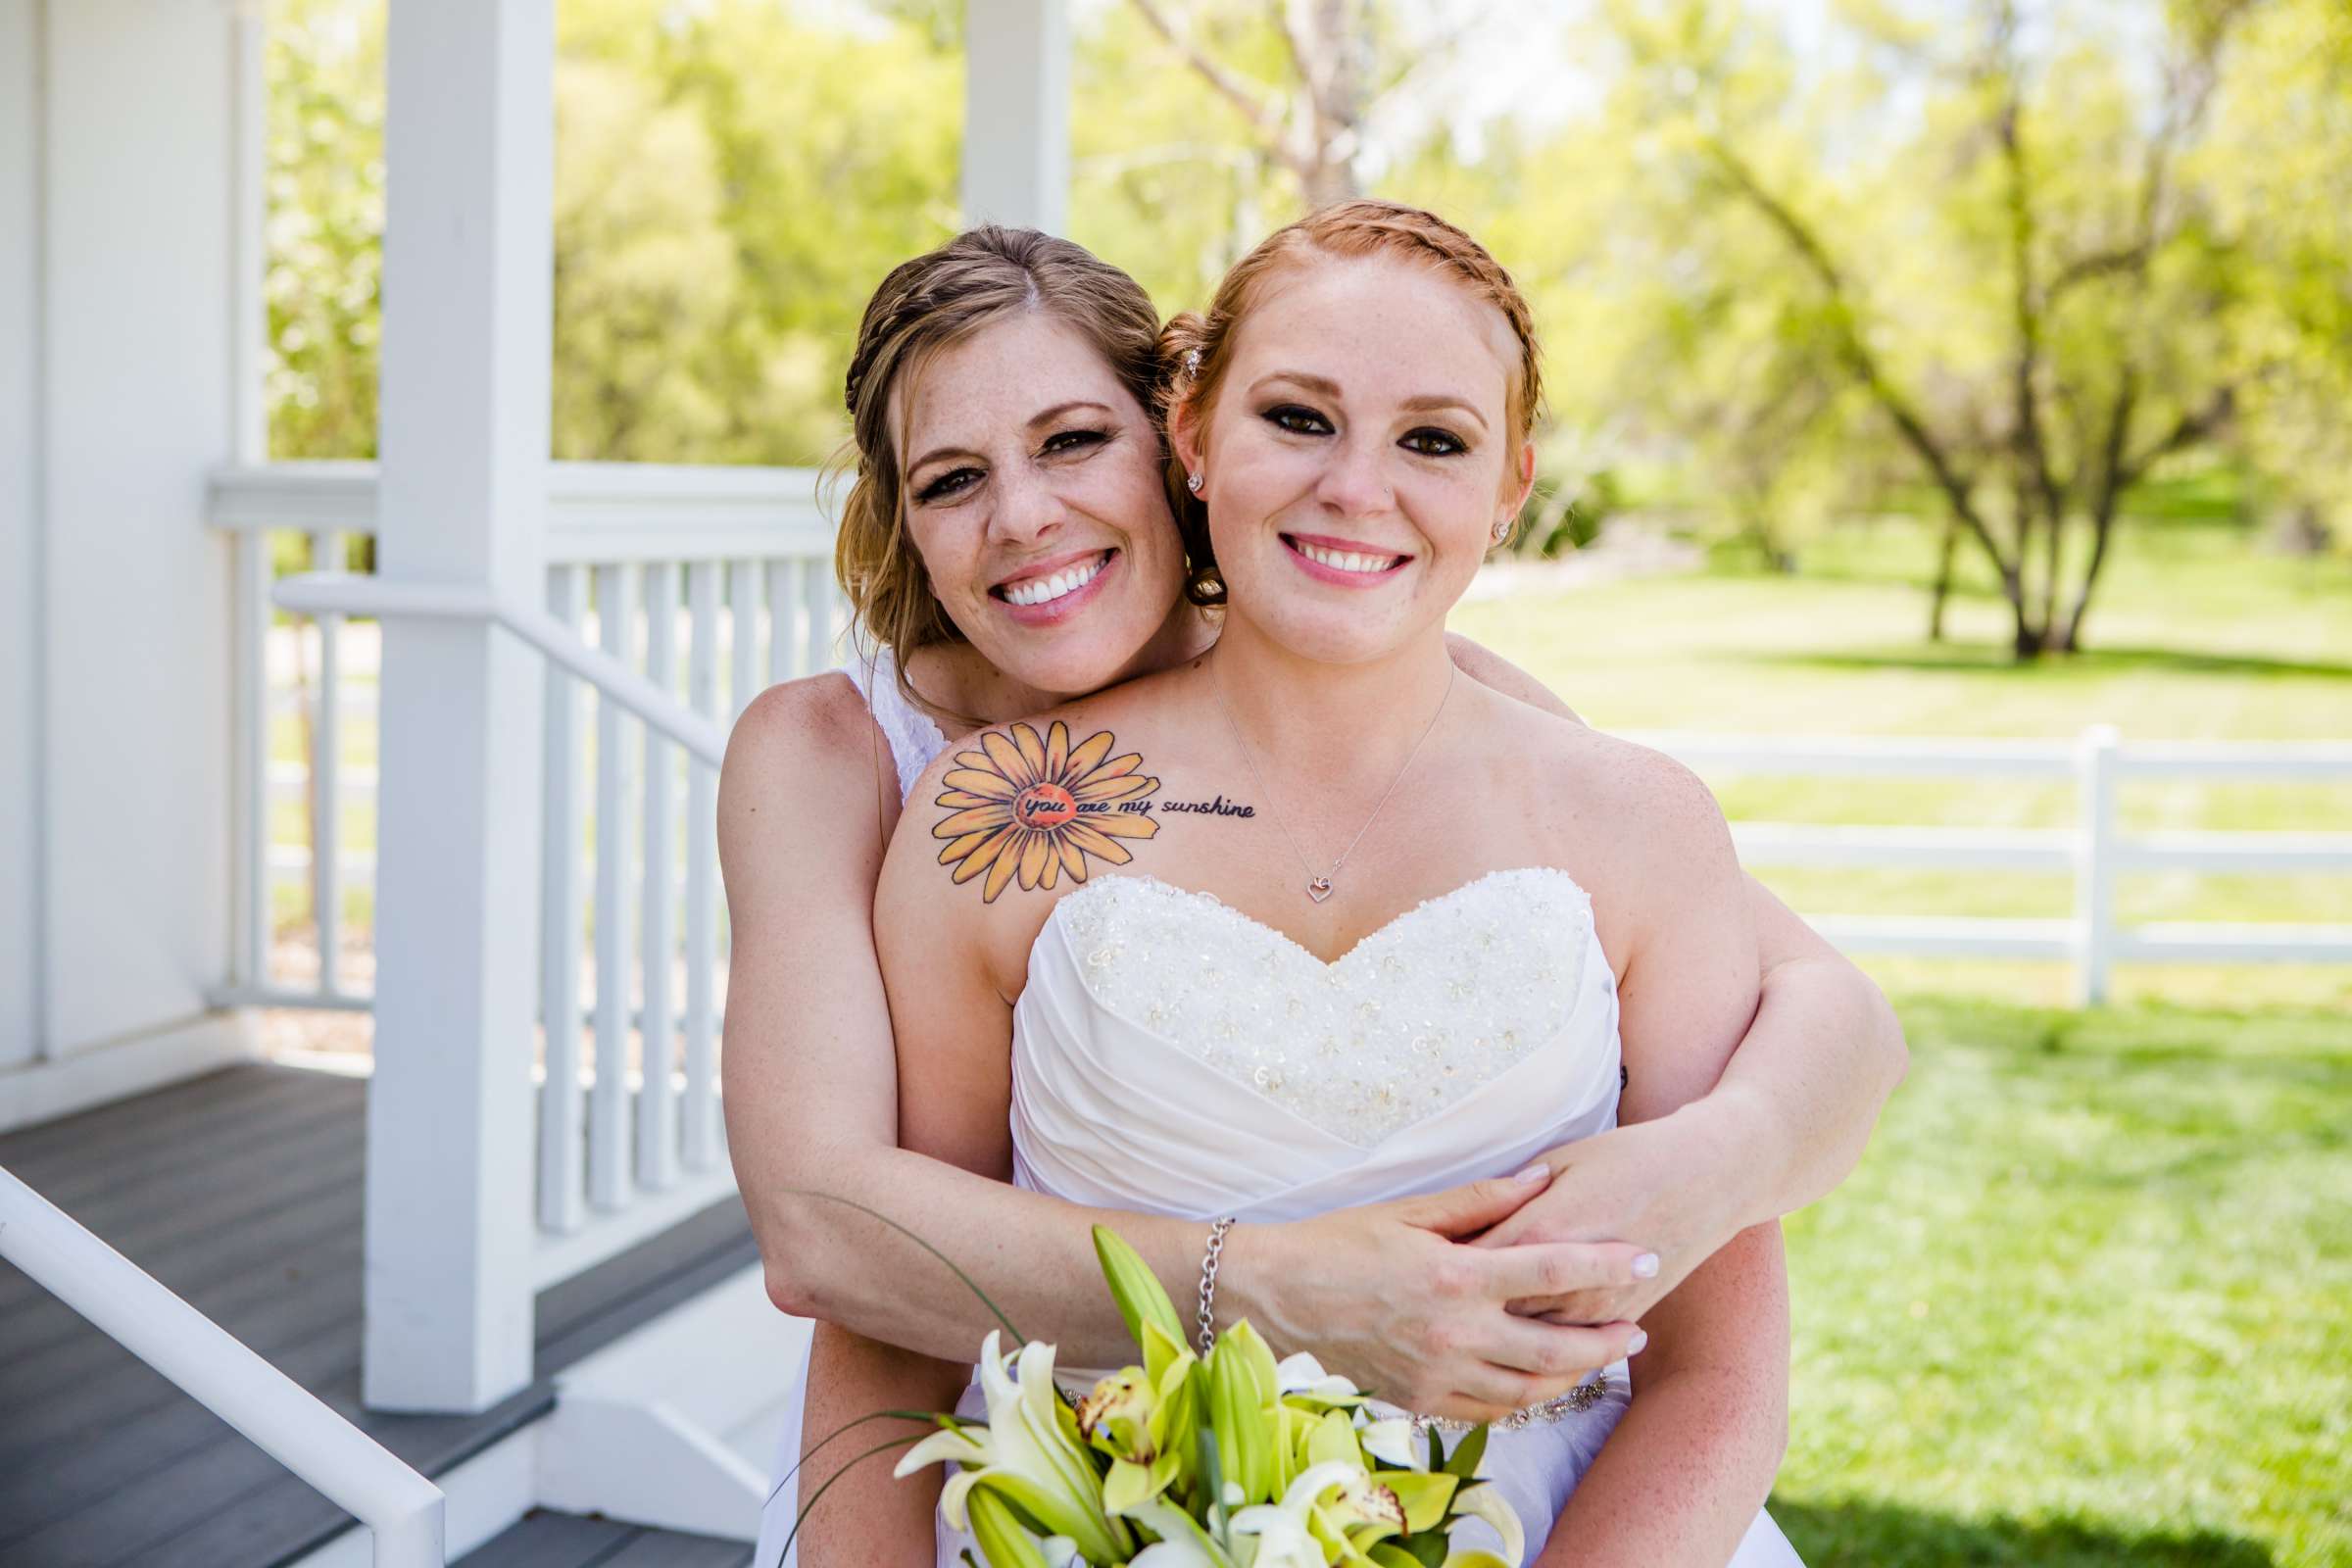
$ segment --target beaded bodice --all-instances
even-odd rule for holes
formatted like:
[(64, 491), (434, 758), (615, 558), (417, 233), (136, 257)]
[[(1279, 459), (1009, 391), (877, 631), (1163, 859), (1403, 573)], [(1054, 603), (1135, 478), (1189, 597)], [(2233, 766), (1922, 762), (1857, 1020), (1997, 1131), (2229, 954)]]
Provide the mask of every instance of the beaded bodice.
[(1211, 898), (1145, 877), (1105, 876), (1063, 898), (1038, 936), (1013, 1026), (1013, 1133), (1021, 1180), (1074, 1200), (1179, 1213), (1286, 1218), (1509, 1172), (1543, 1150), (1614, 1125), (1619, 1055), (1614, 977), (1596, 939), (1589, 898), (1564, 871), (1533, 868), (1495, 872), (1405, 911), (1330, 965), (1279, 932)]
[(1525, 869), (1494, 873), (1393, 919), (1330, 965), (1295, 942), (1210, 897), (1147, 878), (1103, 879), (1057, 912), (1082, 959), (1080, 975), (1097, 1004), (1354, 1146), (1365, 1149), (1492, 1082), (1563, 1033), (1579, 996), (1582, 967), (1592, 956), (1591, 905), (1577, 885), (1554, 871)]

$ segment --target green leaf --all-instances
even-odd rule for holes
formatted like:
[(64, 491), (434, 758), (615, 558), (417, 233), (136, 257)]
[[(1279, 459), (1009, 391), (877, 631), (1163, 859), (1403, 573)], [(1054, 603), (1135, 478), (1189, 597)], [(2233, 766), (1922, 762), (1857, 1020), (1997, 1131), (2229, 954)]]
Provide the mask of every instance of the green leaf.
[(1431, 1467), (1464, 1480), (1474, 1479), (1487, 1447), (1490, 1431), (1488, 1424), (1481, 1423), (1463, 1438), (1450, 1458)]

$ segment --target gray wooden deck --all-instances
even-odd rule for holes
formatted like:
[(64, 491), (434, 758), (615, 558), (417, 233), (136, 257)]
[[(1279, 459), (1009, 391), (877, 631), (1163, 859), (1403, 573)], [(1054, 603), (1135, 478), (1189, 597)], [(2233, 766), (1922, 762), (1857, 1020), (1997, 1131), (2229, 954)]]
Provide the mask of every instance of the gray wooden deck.
[(536, 1511), (459, 1561), (455, 1568), (742, 1568), (751, 1562), (754, 1547), (742, 1543), (642, 1528), (564, 1514)]
[[(73, 1117), (0, 1136), (0, 1163), (423, 1473), (436, 1477), (553, 1406), (553, 1374), (757, 1258), (739, 1200), (729, 1200), (622, 1255), (539, 1295), (534, 1384), (474, 1416), (401, 1416), (364, 1412), (359, 1403), (365, 1080), (265, 1065), (238, 1066)], [(314, 1548), (351, 1524), (342, 1512), (13, 1268), (0, 1262), (0, 1563), (9, 1568), (272, 1568)], [(721, 1544), (555, 1514), (528, 1519), (470, 1558), (485, 1564), (713, 1564), (748, 1559), (710, 1554)]]

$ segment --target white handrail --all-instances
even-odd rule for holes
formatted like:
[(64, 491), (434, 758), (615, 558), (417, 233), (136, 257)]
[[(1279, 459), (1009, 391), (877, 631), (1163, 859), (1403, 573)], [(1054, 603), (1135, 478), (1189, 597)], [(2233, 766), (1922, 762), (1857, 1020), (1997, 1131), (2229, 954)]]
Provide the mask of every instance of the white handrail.
[(0, 1167), (0, 1254), (373, 1532), (374, 1568), (445, 1568), (443, 1492), (351, 1423), (6, 1170)]
[(272, 596), (277, 606), (297, 613), (488, 620), (503, 626), (709, 765), (716, 768), (724, 761), (725, 734), (718, 726), (614, 658), (587, 645), (554, 616), (473, 583), (431, 583), (336, 572), (291, 574), (276, 583)]

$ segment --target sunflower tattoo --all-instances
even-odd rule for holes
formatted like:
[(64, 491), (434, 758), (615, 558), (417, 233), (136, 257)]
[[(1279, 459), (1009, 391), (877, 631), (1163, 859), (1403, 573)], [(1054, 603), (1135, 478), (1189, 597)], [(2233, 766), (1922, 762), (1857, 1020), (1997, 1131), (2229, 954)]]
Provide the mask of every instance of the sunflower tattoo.
[(1158, 779), (1137, 772), (1143, 760), (1137, 752), (1104, 760), (1116, 741), (1110, 731), (1099, 731), (1073, 749), (1065, 723), (1054, 721), (1044, 738), (1026, 722), (1009, 725), (1009, 735), (992, 729), (980, 736), (981, 751), (959, 751), (935, 804), (952, 809), (931, 831), (945, 841), (938, 863), (954, 866), (957, 885), (981, 876), (983, 902), (993, 902), (1016, 877), (1021, 889), (1052, 889), (1065, 870), (1072, 882), (1084, 882), (1090, 855), (1111, 864), (1125, 864), (1132, 858), (1119, 839), (1152, 839), (1158, 828), (1146, 800), (1160, 787)]

